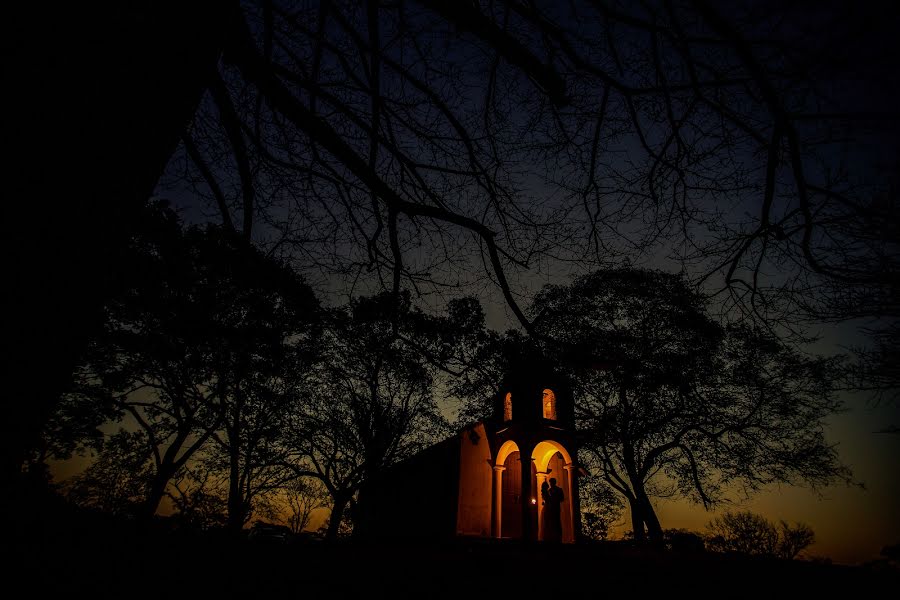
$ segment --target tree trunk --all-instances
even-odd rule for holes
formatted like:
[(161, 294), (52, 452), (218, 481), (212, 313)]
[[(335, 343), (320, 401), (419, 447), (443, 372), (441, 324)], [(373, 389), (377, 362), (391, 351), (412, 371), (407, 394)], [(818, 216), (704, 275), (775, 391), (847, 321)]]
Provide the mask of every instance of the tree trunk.
[(631, 517), (633, 536), (635, 541), (642, 543), (646, 541), (646, 536), (644, 528), (643, 507), (637, 500), (636, 498), (628, 497), (629, 506)]
[(146, 498), (139, 510), (138, 518), (145, 522), (149, 522), (156, 513), (163, 498), (169, 482), (175, 474), (177, 470), (174, 465), (163, 464), (159, 469), (150, 484)]
[[(646, 497), (643, 480), (638, 473), (633, 444), (627, 438), (623, 443), (623, 462), (633, 496), (628, 496), (632, 522), (634, 538), (636, 542), (645, 542), (647, 538), (644, 527), (647, 520), (646, 511), (648, 504), (642, 501)], [(618, 393), (623, 405), (627, 406), (627, 394), (623, 387)]]
[(227, 528), (234, 533), (240, 532), (244, 525), (246, 518), (246, 505), (241, 490), (239, 474), (239, 464), (237, 476), (234, 473), (234, 460), (232, 457), (231, 473), (229, 479), (229, 492), (227, 502)]
[(330, 540), (334, 540), (337, 538), (341, 521), (346, 508), (350, 500), (350, 495), (345, 494), (341, 494), (334, 497), (334, 504), (330, 515), (327, 529), (325, 539)]
[(638, 501), (642, 507), (642, 516), (647, 528), (649, 541), (656, 544), (661, 544), (663, 541), (663, 532), (660, 523), (650, 500), (643, 488), (638, 491)]

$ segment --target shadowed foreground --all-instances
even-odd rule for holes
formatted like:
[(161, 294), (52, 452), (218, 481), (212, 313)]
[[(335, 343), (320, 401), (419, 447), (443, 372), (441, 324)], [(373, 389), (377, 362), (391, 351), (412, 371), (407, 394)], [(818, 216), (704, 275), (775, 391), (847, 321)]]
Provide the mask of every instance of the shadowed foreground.
[(92, 597), (185, 597), (189, 594), (254, 597), (272, 593), (290, 597), (343, 598), (387, 594), (403, 597), (483, 597), (487, 594), (550, 590), (574, 597), (594, 597), (616, 591), (643, 597), (648, 593), (685, 592), (697, 597), (723, 596), (741, 598), (818, 594), (870, 594), (899, 587), (900, 572), (795, 561), (764, 560), (705, 553), (690, 554), (632, 549), (619, 544), (563, 545), (554, 546), (480, 540), (459, 540), (442, 544), (365, 544), (346, 542), (329, 544), (315, 540), (280, 543), (255, 542), (218, 535), (139, 529), (132, 523), (98, 519), (73, 519), (50, 526), (13, 527), (13, 571), (29, 592), (82, 594)]

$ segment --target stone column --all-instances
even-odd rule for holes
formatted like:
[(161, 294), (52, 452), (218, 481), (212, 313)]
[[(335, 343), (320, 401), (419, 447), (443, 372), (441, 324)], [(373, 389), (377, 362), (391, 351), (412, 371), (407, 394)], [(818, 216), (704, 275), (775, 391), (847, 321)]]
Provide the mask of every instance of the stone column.
[(569, 509), (570, 523), (570, 529), (572, 537), (570, 541), (574, 542), (576, 537), (576, 525), (579, 521), (580, 516), (575, 514), (574, 491), (574, 483), (573, 479), (576, 472), (576, 468), (574, 464), (570, 463), (563, 466), (567, 474), (567, 488), (566, 492)]
[(540, 491), (543, 483), (547, 481), (547, 472), (537, 471), (537, 484), (538, 488), (535, 492), (535, 496), (537, 499), (537, 505), (538, 509), (537, 513), (538, 517), (538, 540), (543, 540), (543, 522), (542, 515), (544, 510), (543, 499), (540, 494)]
[[(523, 524), (522, 529), (522, 540), (533, 541), (537, 539), (537, 529), (534, 522), (536, 513), (536, 500), (535, 491), (532, 487), (532, 478), (531, 467), (535, 460), (531, 455), (534, 445), (529, 445), (529, 453), (526, 455), (520, 452), (522, 475), (522, 495), (521, 499)], [(535, 504), (532, 504), (532, 499), (535, 499)]]
[(501, 538), (502, 512), (502, 474), (506, 466), (493, 466), (494, 477), (493, 479), (494, 517), (492, 524), (492, 534), (494, 538)]

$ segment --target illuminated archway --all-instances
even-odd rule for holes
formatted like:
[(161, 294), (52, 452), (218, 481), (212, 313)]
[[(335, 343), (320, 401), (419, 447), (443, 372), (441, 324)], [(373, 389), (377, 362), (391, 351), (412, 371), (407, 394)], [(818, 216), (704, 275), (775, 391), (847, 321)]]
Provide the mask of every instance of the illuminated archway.
[[(504, 480), (503, 473), (507, 469), (506, 464), (508, 458), (514, 453), (521, 453), (518, 446), (513, 440), (508, 440), (501, 445), (498, 451), (495, 459), (493, 468), (494, 476), (493, 490), (494, 506), (494, 516), (492, 524), (492, 528), (493, 536), (497, 538), (502, 537), (503, 509), (503, 500)], [(520, 480), (519, 473), (516, 473), (516, 479)]]
[[(565, 496), (561, 516), (564, 542), (574, 542), (574, 508), (573, 487), (574, 465), (571, 455), (562, 444), (553, 440), (545, 440), (538, 443), (532, 452), (532, 458), (537, 470), (535, 485), (538, 490), (544, 482), (548, 482), (551, 476), (551, 464), (555, 465), (552, 469), (553, 475), (562, 489)], [(538, 502), (538, 539), (543, 541), (543, 504)]]
[(519, 447), (514, 441), (510, 440), (501, 445), (494, 463), (497, 466), (502, 466), (505, 462), (508, 456), (513, 452), (519, 452)]
[(567, 465), (573, 462), (571, 456), (562, 444), (553, 440), (544, 440), (536, 445), (532, 453), (532, 457), (534, 460), (538, 471), (545, 471), (549, 461), (557, 451), (561, 454)]

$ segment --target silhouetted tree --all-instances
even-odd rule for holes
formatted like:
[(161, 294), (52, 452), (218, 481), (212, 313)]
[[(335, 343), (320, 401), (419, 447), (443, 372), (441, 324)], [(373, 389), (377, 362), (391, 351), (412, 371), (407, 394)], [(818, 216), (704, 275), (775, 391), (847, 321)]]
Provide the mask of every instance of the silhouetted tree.
[(751, 554), (774, 556), (778, 545), (778, 531), (770, 521), (760, 515), (747, 511), (745, 512), (729, 512), (712, 520), (709, 524), (710, 535), (707, 541), (707, 546), (714, 551), (728, 551)]
[(213, 227), (182, 230), (175, 214), (162, 206), (149, 206), (142, 234), (133, 238), (130, 249), (134, 269), (122, 285), (123, 292), (108, 302), (104, 331), (93, 339), (86, 360), (79, 370), (77, 393), (69, 394), (61, 406), (94, 401), (97, 424), (108, 414), (98, 409), (111, 406), (119, 418), (125, 418), (142, 432), (142, 439), (153, 459), (154, 475), (147, 491), (144, 516), (155, 513), (171, 478), (220, 430), (236, 427), (234, 404), (253, 389), (261, 394), (253, 400), (261, 403), (262, 385), (301, 365), (285, 356), (302, 343), (316, 317), (316, 301), (308, 287), (288, 268), (263, 255), (239, 239)]
[(649, 498), (661, 488), (709, 506), (728, 494), (730, 484), (740, 483), (747, 492), (775, 482), (818, 486), (849, 479), (849, 470), (840, 463), (835, 448), (824, 440), (824, 420), (841, 406), (835, 398), (836, 360), (806, 357), (790, 349), (769, 333), (747, 326), (720, 326), (706, 314), (706, 303), (680, 276), (645, 270), (606, 270), (581, 277), (568, 286), (546, 286), (533, 302), (536, 329), (546, 341), (547, 352), (568, 368), (576, 384), (576, 426), (583, 436), (581, 447), (606, 482), (627, 499), (636, 540), (644, 540), (645, 528), (651, 540), (662, 541), (662, 529)]
[(597, 540), (607, 540), (610, 529), (621, 516), (623, 505), (615, 491), (599, 476), (590, 476), (579, 478), (579, 496), (581, 511), (582, 536), (588, 539)]
[(119, 516), (137, 516), (145, 502), (155, 475), (151, 457), (143, 433), (120, 430), (103, 443), (103, 449), (85, 471), (71, 478), (64, 483), (66, 496), (78, 505)]
[(541, 347), (534, 339), (518, 330), (510, 329), (501, 334), (485, 328), (475, 338), (473, 342), (462, 347), (459, 361), (467, 367), (460, 369), (459, 376), (451, 379), (449, 388), (461, 405), (456, 426), (463, 427), (475, 421), (492, 418), (495, 408), (494, 401), (506, 376), (518, 369), (524, 364), (538, 364), (546, 358)]
[[(889, 176), (897, 156), (892, 149), (877, 167), (846, 152), (847, 142), (887, 149), (891, 136), (870, 126), (873, 121), (896, 126), (896, 109), (882, 87), (898, 88), (887, 56), (861, 33), (881, 21), (882, 13), (831, 6), (812, 17), (796, 7), (719, 6), (710, 2), (649, 2), (637, 6), (595, 2), (458, 4), (424, 1), (414, 3), (351, 5), (329, 2), (313, 7), (276, 3), (247, 7), (233, 24), (218, 77), (185, 142), (185, 179), (208, 197), (224, 222), (263, 218), (280, 248), (298, 253), (310, 267), (340, 274), (373, 272), (383, 284), (438, 287), (472, 279), (481, 262), (504, 294), (514, 316), (529, 331), (532, 325), (517, 305), (513, 275), (541, 267), (549, 257), (600, 266), (632, 253), (664, 251), (724, 291), (728, 308), (764, 320), (896, 318), (896, 258), (889, 248), (898, 240)], [(887, 385), (892, 376), (876, 347), (867, 373), (872, 386)], [(860, 85), (870, 93), (855, 96), (839, 90)], [(823, 37), (838, 51), (820, 52)], [(878, 323), (875, 334), (897, 337)]]
[(221, 492), (221, 487), (212, 479), (210, 471), (202, 468), (194, 469), (187, 467), (180, 472), (170, 483), (167, 494), (171, 500), (175, 512), (171, 517), (183, 527), (201, 530), (208, 530), (226, 526), (227, 522), (227, 499)]
[(313, 511), (322, 508), (326, 508), (328, 493), (316, 478), (307, 477), (305, 478), (296, 478), (284, 487), (282, 496), (288, 507), (286, 521), (292, 532), (298, 534), (305, 530), (311, 521)]
[(238, 282), (233, 308), (240, 311), (240, 328), (230, 342), (234, 350), (230, 358), (231, 387), (223, 399), (224, 415), (221, 429), (211, 435), (215, 443), (208, 465), (216, 463), (228, 474), (228, 526), (238, 532), (251, 518), (255, 499), (276, 492), (292, 477), (285, 465), (286, 453), (281, 434), (293, 405), (303, 401), (304, 383), (317, 356), (321, 315), (317, 301), (312, 292), (290, 268), (267, 260), (247, 266), (254, 271), (246, 280)]
[(797, 523), (792, 526), (782, 519), (779, 523), (779, 542), (777, 552), (777, 556), (784, 559), (793, 559), (815, 542), (815, 537), (814, 532), (810, 526), (804, 523)]
[(215, 298), (215, 274), (208, 272), (215, 233), (207, 237), (199, 229), (184, 235), (175, 214), (162, 205), (148, 206), (143, 231), (132, 238), (128, 249), (133, 270), (121, 285), (123, 291), (108, 302), (103, 331), (92, 339), (87, 356), (78, 370), (74, 393), (68, 394), (62, 404), (93, 402), (98, 424), (106, 414), (98, 409), (111, 404), (117, 418), (128, 417), (141, 432), (138, 436), (152, 458), (154, 474), (147, 488), (143, 512), (146, 517), (155, 513), (170, 480), (205, 442), (222, 418), (221, 397), (215, 358), (220, 346), (213, 315), (221, 300)]
[(706, 549), (704, 539), (702, 535), (685, 529), (666, 529), (664, 532), (664, 540), (667, 548), (675, 552), (685, 552), (690, 553), (701, 552)]
[(805, 523), (798, 523), (792, 526), (782, 520), (778, 526), (760, 515), (747, 511), (741, 512), (727, 512), (713, 519), (708, 525), (707, 547), (712, 550), (722, 552), (736, 552), (749, 555), (761, 555), (792, 560), (815, 541), (814, 531)]
[(313, 475), (320, 479), (332, 498), (332, 508), (327, 530), (328, 538), (335, 537), (347, 506), (357, 509), (355, 496), (361, 482), (384, 468), (408, 457), (438, 439), (446, 430), (446, 423), (437, 406), (434, 395), (436, 367), (417, 347), (405, 340), (427, 334), (435, 319), (429, 318), (413, 307), (405, 293), (397, 303), (391, 293), (385, 293), (369, 298), (356, 299), (337, 313), (324, 335), (324, 349), (314, 385), (310, 386), (296, 407), (293, 437), (296, 470), (299, 475)]

